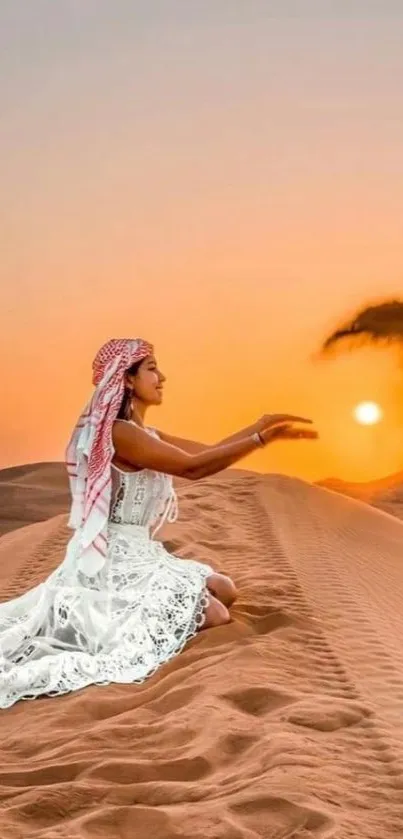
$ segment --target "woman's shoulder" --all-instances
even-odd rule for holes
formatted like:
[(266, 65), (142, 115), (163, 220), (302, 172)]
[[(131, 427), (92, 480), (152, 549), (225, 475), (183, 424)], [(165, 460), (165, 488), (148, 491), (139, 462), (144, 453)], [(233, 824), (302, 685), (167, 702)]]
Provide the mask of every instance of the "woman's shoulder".
[(114, 421), (113, 426), (115, 428), (122, 424), (127, 425), (145, 432), (150, 434), (160, 439), (162, 439), (160, 434), (158, 430), (153, 426), (147, 426), (149, 425), (142, 426), (138, 423), (133, 420), (128, 420), (119, 418)]

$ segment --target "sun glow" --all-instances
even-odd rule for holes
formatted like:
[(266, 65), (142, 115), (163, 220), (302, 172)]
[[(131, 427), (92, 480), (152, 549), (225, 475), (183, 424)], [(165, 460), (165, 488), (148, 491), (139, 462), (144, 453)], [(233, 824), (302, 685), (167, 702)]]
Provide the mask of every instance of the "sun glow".
[(355, 406), (353, 413), (356, 422), (362, 425), (374, 425), (380, 422), (383, 416), (383, 412), (379, 404), (371, 401), (364, 401)]

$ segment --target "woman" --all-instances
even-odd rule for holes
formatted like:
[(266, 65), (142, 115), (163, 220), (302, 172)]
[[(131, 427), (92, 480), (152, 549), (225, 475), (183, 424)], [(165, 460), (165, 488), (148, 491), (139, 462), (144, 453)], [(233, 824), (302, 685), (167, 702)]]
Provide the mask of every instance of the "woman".
[(275, 438), (316, 437), (313, 431), (296, 429), (293, 423), (304, 419), (287, 415), (262, 418), (259, 422), (212, 447), (169, 436), (144, 424), (148, 406), (161, 404), (165, 378), (158, 368), (152, 346), (144, 340), (114, 340), (102, 346), (93, 363), (94, 394), (75, 427), (66, 453), (72, 500), (69, 524), (74, 531), (63, 562), (46, 581), (20, 597), (0, 605), (0, 707), (6, 708), (20, 699), (32, 699), (41, 695), (59, 695), (91, 684), (140, 683), (176, 654), (198, 630), (227, 623), (230, 619), (228, 610), (237, 595), (232, 581), (203, 563), (172, 557), (154, 537), (163, 523), (177, 519), (177, 502), (172, 483), (172, 475), (194, 480), (219, 472)]

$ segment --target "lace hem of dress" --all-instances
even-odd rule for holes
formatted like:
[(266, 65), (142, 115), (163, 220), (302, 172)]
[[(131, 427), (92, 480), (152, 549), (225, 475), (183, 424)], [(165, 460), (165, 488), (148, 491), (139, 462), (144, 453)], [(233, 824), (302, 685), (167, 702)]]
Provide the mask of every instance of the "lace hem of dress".
[[(118, 655), (98, 653), (94, 655), (70, 651), (60, 652), (49, 661), (43, 659), (27, 663), (26, 668), (35, 667), (35, 689), (24, 695), (10, 683), (10, 688), (6, 695), (0, 696), (0, 708), (5, 709), (21, 700), (32, 701), (40, 697), (51, 697), (60, 696), (92, 685), (103, 686), (114, 684), (141, 684), (155, 674), (159, 668), (181, 653), (186, 645), (201, 629), (205, 621), (205, 611), (209, 603), (209, 592), (206, 584), (204, 584), (197, 599), (192, 619), (168, 654), (157, 660), (151, 668), (145, 669), (142, 676), (130, 678), (129, 673), (137, 668), (143, 657), (139, 653), (137, 662), (133, 663), (133, 648), (126, 644), (126, 655), (122, 649)], [(49, 690), (49, 685), (55, 682), (57, 677), (57, 687)], [(42, 679), (38, 679), (38, 668), (43, 669)], [(6, 664), (5, 660), (0, 660), (0, 671)], [(105, 673), (104, 677), (99, 677), (100, 673)]]

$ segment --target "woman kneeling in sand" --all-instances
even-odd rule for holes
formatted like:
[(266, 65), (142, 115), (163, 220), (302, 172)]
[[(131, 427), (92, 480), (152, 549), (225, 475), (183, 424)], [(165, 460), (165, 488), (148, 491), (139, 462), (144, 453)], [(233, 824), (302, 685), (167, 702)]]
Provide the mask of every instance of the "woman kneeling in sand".
[(20, 699), (31, 699), (41, 695), (59, 695), (91, 684), (140, 683), (176, 654), (198, 630), (227, 623), (236, 592), (233, 580), (200, 562), (180, 559), (169, 554), (154, 536), (165, 521), (173, 522), (177, 516), (177, 502), (171, 476), (197, 480), (227, 468), (258, 447), (280, 438), (314, 438), (316, 432), (294, 428), (294, 422), (308, 422), (302, 418), (286, 415), (265, 416), (255, 424), (212, 447), (173, 437), (144, 424), (148, 406), (161, 404), (165, 376), (159, 371), (152, 346), (142, 339), (129, 340), (111, 340), (100, 349), (93, 363), (94, 394), (75, 427), (66, 453), (72, 500), (69, 524), (75, 531), (62, 564), (41, 584), (20, 597), (0, 605), (0, 707), (6, 708)]

